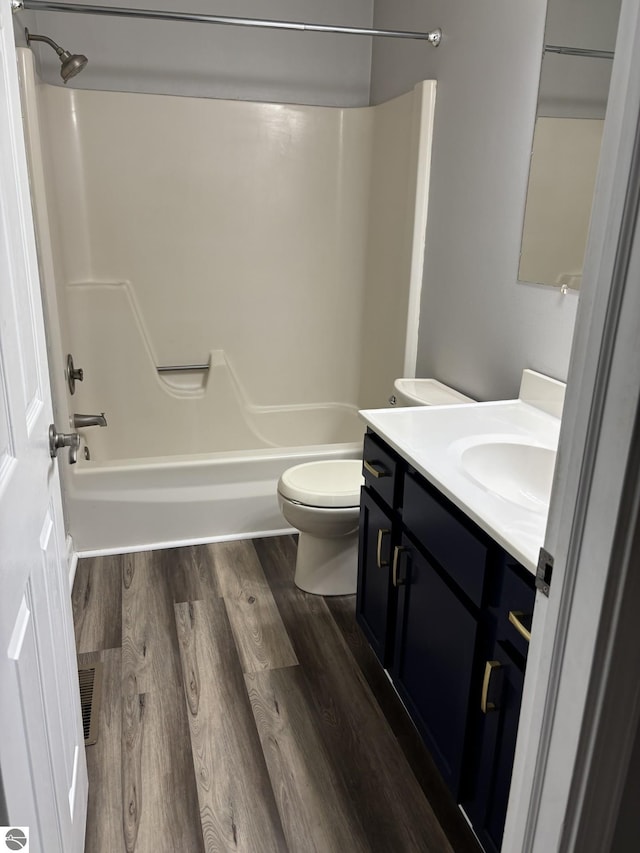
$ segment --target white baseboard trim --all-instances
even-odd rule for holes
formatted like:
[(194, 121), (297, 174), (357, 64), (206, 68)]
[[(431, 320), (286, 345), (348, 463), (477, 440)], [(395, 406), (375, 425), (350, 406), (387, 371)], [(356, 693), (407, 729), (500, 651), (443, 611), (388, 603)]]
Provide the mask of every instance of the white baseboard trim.
[(284, 528), (277, 530), (258, 531), (202, 538), (154, 542), (142, 545), (116, 547), (75, 552), (76, 564), (78, 558), (84, 558), (116, 555), (126, 553), (134, 553), (195, 545), (255, 538), (263, 538), (293, 534), (297, 532), (294, 528)]

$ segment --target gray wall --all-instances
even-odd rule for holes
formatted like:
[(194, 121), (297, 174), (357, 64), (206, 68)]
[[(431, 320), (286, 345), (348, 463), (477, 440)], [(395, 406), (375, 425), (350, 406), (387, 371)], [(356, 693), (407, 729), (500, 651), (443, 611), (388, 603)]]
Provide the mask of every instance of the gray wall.
[(515, 3), (510, 0), (494, 0), (490, 3), (470, 3), (465, 0), (435, 0), (427, 5), (419, 0), (375, 0), (375, 25), (414, 29), (443, 28), (443, 44), (435, 50), (426, 45), (383, 40), (374, 43), (371, 93), (374, 104), (407, 89), (420, 78), (438, 79), (429, 213), (417, 367), (418, 375), (433, 376), (481, 400), (516, 397), (522, 368), (533, 368), (562, 380), (566, 379), (577, 301), (576, 294), (561, 295), (557, 289), (517, 283), (519, 253), (540, 69), (546, 0)]
[[(49, 36), (71, 52), (85, 53), (91, 63), (70, 85), (85, 88), (240, 99), (348, 106), (368, 104), (372, 41), (365, 37), (286, 32), (175, 22), (159, 22), (63, 13), (39, 12), (17, 16), (32, 30)], [(101, 0), (102, 5), (178, 10), (239, 17), (266, 18), (351, 26), (372, 26), (373, 0), (282, 0), (192, 0), (182, 3), (172, 0)], [(47, 82), (60, 83), (58, 60), (51, 48), (40, 44), (34, 48), (41, 60), (40, 71)]]

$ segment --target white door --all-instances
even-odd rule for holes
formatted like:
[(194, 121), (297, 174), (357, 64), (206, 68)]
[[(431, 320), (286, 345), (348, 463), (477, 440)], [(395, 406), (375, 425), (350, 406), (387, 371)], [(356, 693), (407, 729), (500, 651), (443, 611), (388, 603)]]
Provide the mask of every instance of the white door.
[[(48, 448), (48, 428), (52, 415), (37, 264), (21, 119), (12, 18), (9, 0), (2, 0), (0, 12), (0, 770), (10, 824), (30, 827), (30, 850), (39, 853), (79, 853), (83, 850), (86, 813), (87, 781), (57, 462), (51, 461)], [(60, 452), (60, 464), (67, 464), (66, 451)]]

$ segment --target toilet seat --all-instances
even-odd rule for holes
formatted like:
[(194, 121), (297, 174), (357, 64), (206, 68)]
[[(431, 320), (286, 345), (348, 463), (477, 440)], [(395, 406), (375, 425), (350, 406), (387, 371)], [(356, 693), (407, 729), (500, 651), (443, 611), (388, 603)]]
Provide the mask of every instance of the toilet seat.
[(360, 502), (360, 489), (363, 482), (361, 460), (344, 459), (346, 460), (324, 460), (296, 465), (286, 470), (280, 478), (277, 489), (283, 498), (308, 506), (322, 508), (334, 508), (357, 507)]

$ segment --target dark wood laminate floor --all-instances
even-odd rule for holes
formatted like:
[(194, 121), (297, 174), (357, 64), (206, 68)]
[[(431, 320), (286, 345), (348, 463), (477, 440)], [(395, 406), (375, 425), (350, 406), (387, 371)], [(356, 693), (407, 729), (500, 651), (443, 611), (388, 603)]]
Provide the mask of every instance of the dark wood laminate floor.
[(478, 853), (479, 847), (440, 779), (387, 678), (354, 621), (354, 597), (321, 598), (301, 592), (293, 584), (296, 544), (291, 536), (81, 560), (72, 594), (79, 663), (101, 660), (105, 669), (98, 744), (87, 748), (90, 787), (86, 853), (191, 853), (227, 851), (290, 853)]

